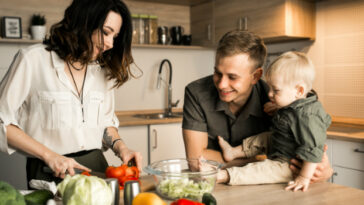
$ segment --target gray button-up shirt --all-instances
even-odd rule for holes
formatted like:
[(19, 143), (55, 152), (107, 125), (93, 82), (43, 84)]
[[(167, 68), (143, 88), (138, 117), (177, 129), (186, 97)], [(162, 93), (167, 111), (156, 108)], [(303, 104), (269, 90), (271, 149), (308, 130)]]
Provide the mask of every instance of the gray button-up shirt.
[(268, 94), (269, 88), (265, 82), (261, 80), (253, 87), (252, 92), (245, 105), (238, 116), (236, 116), (230, 111), (227, 103), (220, 100), (216, 87), (214, 85), (212, 75), (195, 81), (186, 86), (185, 93), (183, 110), (184, 114), (182, 126), (185, 129), (206, 132), (208, 133), (208, 149), (220, 150), (217, 139), (217, 136), (221, 136), (233, 146), (240, 145), (245, 138), (268, 130), (271, 124), (270, 118), (263, 110), (264, 104), (269, 101)]

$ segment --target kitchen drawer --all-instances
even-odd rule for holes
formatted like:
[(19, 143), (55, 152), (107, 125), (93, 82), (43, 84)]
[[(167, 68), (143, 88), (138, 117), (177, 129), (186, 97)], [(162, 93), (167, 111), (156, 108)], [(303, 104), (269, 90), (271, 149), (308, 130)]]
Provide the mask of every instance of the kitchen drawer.
[(360, 189), (364, 190), (364, 171), (354, 170), (352, 169), (335, 166), (333, 166), (334, 172), (334, 174), (332, 178), (333, 179), (333, 183)]
[(347, 167), (348, 168), (364, 171), (364, 143), (352, 142), (343, 141), (337, 140), (333, 140), (332, 145), (333, 146), (332, 153), (333, 166)]

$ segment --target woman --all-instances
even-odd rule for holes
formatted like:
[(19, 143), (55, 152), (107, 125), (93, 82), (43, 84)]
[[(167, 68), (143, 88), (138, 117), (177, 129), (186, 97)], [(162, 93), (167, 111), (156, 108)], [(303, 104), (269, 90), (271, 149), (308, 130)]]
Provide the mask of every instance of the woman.
[[(0, 150), (11, 154), (15, 149), (26, 153), (31, 156), (27, 158), (27, 180), (40, 179), (59, 182), (67, 173), (74, 175), (75, 169), (104, 172), (108, 165), (101, 151), (102, 147), (110, 148), (126, 163), (134, 158), (139, 169), (141, 165), (141, 154), (128, 149), (119, 136), (117, 130), (119, 122), (114, 113), (114, 88), (120, 86), (131, 77), (130, 64), (134, 62), (131, 53), (132, 30), (130, 12), (124, 3), (119, 0), (74, 0), (66, 10), (63, 20), (56, 24), (51, 29), (50, 36), (41, 44), (31, 46), (18, 52), (0, 86)], [(49, 174), (44, 171), (47, 166), (55, 173)]]

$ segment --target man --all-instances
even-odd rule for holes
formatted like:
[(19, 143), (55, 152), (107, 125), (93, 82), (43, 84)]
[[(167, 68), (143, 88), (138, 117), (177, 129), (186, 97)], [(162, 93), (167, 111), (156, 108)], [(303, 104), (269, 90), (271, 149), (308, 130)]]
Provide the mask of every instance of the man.
[[(265, 82), (260, 79), (263, 73), (262, 67), (264, 63), (266, 55), (266, 48), (262, 40), (253, 33), (245, 31), (231, 31), (224, 35), (219, 42), (216, 53), (214, 74), (190, 83), (185, 89), (183, 128), (183, 134), (186, 150), (187, 158), (197, 158), (201, 156), (207, 159), (224, 162), (218, 141), (219, 135), (233, 146), (240, 145), (243, 139), (269, 130), (271, 124), (270, 117), (275, 110), (275, 105), (269, 102), (268, 93), (269, 89)], [(331, 175), (332, 171), (325, 152), (322, 162), (319, 164), (312, 181), (320, 181), (328, 179)], [(294, 173), (298, 173), (301, 163), (296, 159), (291, 159), (292, 164), (290, 167)], [(235, 161), (230, 165), (240, 165), (254, 160), (254, 159), (246, 161)]]

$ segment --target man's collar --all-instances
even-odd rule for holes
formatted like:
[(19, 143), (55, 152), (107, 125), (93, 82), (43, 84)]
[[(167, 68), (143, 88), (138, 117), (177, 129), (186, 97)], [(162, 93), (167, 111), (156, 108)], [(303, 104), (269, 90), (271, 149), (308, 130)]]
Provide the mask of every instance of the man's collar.
[[(253, 86), (251, 93), (248, 99), (243, 107), (241, 108), (240, 113), (238, 117), (242, 117), (245, 119), (249, 117), (251, 115), (255, 116), (260, 117), (264, 115), (263, 111), (263, 107), (261, 104), (261, 100), (256, 86)], [(229, 113), (232, 114), (230, 110), (229, 109), (229, 105), (227, 102), (221, 101), (219, 97), (218, 96), (215, 106), (215, 111), (225, 111), (225, 113), (229, 115)]]

